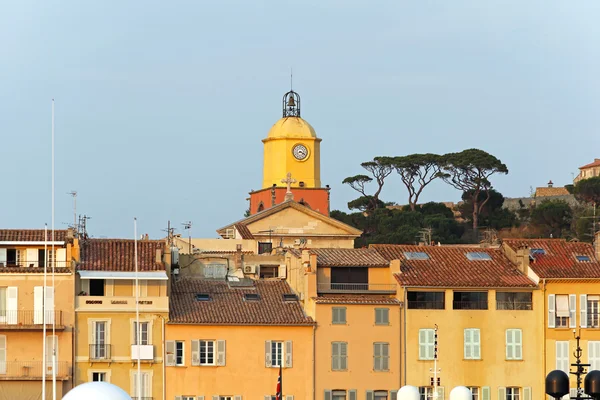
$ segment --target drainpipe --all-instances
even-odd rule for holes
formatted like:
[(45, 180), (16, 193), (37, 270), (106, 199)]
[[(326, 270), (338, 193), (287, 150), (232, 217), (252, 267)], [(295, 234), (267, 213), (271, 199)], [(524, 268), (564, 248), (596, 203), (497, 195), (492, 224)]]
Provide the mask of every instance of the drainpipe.
[[(543, 333), (543, 350), (542, 354), (543, 362), (543, 370), (544, 372), (543, 377), (547, 376), (546, 355), (547, 346), (546, 342), (547, 326), (548, 326), (547, 321), (548, 313), (546, 307), (543, 307), (543, 327), (542, 325)], [(546, 305), (546, 280), (544, 277), (542, 288), (542, 294), (543, 298), (542, 300), (542, 304)]]
[(312, 359), (313, 371), (313, 377), (312, 400), (316, 400), (316, 329), (316, 325), (317, 324), (313, 325), (313, 355)]
[(407, 349), (406, 345), (407, 339), (406, 337), (407, 333), (407, 326), (406, 328), (407, 322), (407, 311), (406, 313), (407, 305), (407, 287), (405, 287), (404, 290), (404, 367), (405, 365), (404, 372), (404, 380), (405, 386), (407, 383)]
[(165, 336), (165, 320), (163, 316), (161, 316), (162, 328), (162, 356), (163, 354), (162, 361), (162, 400), (166, 400), (166, 375), (165, 377), (166, 371), (166, 359)]
[[(402, 365), (402, 332), (399, 328), (399, 345), (400, 350), (399, 355), (399, 377), (398, 375), (399, 383), (398, 388), (402, 388), (402, 374), (403, 370)], [(402, 314), (402, 305), (399, 309), (399, 322), (400, 328), (402, 327), (402, 319), (403, 321)]]

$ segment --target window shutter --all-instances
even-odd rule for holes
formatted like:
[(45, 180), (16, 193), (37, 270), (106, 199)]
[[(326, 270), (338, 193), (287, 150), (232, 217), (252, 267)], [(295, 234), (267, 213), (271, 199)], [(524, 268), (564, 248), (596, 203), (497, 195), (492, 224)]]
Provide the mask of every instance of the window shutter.
[(332, 400), (332, 394), (331, 390), (325, 390), (324, 393), (324, 400)]
[(336, 370), (340, 369), (340, 360), (339, 362), (340, 356), (339, 343), (333, 342), (332, 343), (331, 357), (332, 361), (332, 370)]
[(5, 374), (6, 372), (6, 354), (7, 344), (6, 335), (0, 335), (0, 374)]
[(366, 393), (366, 400), (374, 400), (374, 392), (371, 390), (367, 390)]
[(18, 295), (18, 287), (7, 287), (6, 294), (7, 297), (6, 302), (6, 308), (7, 312), (6, 315), (6, 319), (8, 324), (17, 325)]
[(43, 286), (35, 286), (34, 289), (34, 324), (43, 324)]
[(472, 333), (470, 329), (464, 329), (464, 357), (465, 359), (469, 359), (473, 357), (472, 352)]
[(242, 395), (235, 395), (234, 398), (234, 400), (242, 400)]
[(174, 366), (175, 364), (175, 341), (166, 341), (165, 343), (166, 355), (166, 361), (165, 365), (168, 366)]
[(499, 387), (498, 390), (498, 400), (506, 400), (506, 388), (504, 387)]
[(193, 340), (191, 341), (192, 347), (192, 352), (191, 356), (192, 358), (191, 365), (194, 366), (199, 366), (200, 364), (200, 345), (199, 340)]
[(348, 356), (347, 349), (347, 343), (343, 342), (345, 343), (340, 343), (340, 367), (343, 371), (347, 369), (347, 354)]
[(224, 340), (217, 340), (217, 360), (216, 365), (219, 366), (225, 366), (226, 364), (226, 341)]
[(265, 344), (265, 365), (266, 367), (270, 367), (272, 366), (271, 355), (271, 341), (266, 341)]
[(556, 356), (555, 354), (556, 362), (556, 369), (559, 370), (563, 370), (562, 363), (562, 342), (557, 341), (556, 344)]
[(291, 368), (292, 366), (293, 357), (292, 348), (292, 341), (286, 341), (285, 344), (285, 367), (287, 368)]
[(580, 325), (583, 329), (587, 327), (587, 295), (583, 294), (584, 295), (580, 295)]
[(548, 327), (551, 328), (555, 328), (555, 295), (553, 294), (549, 294), (548, 297)]
[(427, 359), (432, 360), (434, 359), (435, 338), (435, 332), (433, 329), (429, 329), (428, 331), (427, 329), (427, 336), (426, 355)]
[(219, 400), (219, 396), (217, 395), (213, 395), (212, 398), (214, 400)]
[(506, 332), (506, 360), (510, 360), (514, 359), (514, 351), (513, 347), (514, 339), (513, 330), (511, 329), (507, 329)]
[(332, 324), (336, 324), (340, 323), (339, 320), (339, 309), (334, 307), (332, 309)]
[(348, 391), (349, 395), (349, 400), (357, 400), (357, 393), (356, 389), (352, 389)]
[(182, 396), (175, 396), (175, 400), (182, 400)]
[(7, 249), (5, 248), (1, 248), (0, 251), (0, 267), (4, 267), (6, 265), (7, 259)]
[(472, 336), (473, 340), (473, 358), (478, 359), (482, 358), (481, 357), (481, 353), (480, 334), (480, 330), (478, 329), (474, 329), (473, 332)]
[(280, 265), (278, 268), (278, 278), (280, 278), (285, 279), (287, 274), (286, 265), (284, 264), (285, 265)]
[(523, 390), (523, 400), (531, 400), (531, 387), (524, 387)]
[(570, 294), (569, 297), (569, 304), (570, 314), (569, 316), (570, 328), (576, 328), (576, 297), (578, 297), (574, 294)]
[(204, 396), (198, 396), (197, 395), (196, 400), (204, 400)]
[(444, 387), (442, 386), (438, 386), (437, 388), (438, 400), (444, 400)]
[(264, 398), (264, 400), (271, 400), (271, 395), (265, 395)]
[(514, 353), (515, 359), (522, 360), (523, 356), (522, 351), (522, 330), (520, 329), (515, 329), (513, 334), (514, 344)]
[(390, 400), (397, 400), (397, 392), (399, 391), (395, 390), (391, 390), (389, 393), (389, 396)]
[(56, 267), (67, 267), (66, 262), (66, 249), (64, 248), (59, 248), (57, 249), (56, 250)]
[(344, 306), (343, 308), (339, 308), (340, 316), (340, 323), (346, 324), (347, 323), (346, 316), (346, 309)]
[(491, 400), (490, 397), (490, 387), (486, 386), (482, 387), (482, 392), (481, 390), (482, 396), (482, 400)]
[(294, 398), (294, 396), (292, 395), (286, 395), (286, 400), (293, 400)]
[(382, 357), (383, 355), (382, 362), (382, 369), (385, 371), (389, 370), (389, 344), (386, 343), (381, 345), (382, 347)]
[(427, 355), (427, 349), (426, 345), (427, 337), (427, 333), (425, 329), (420, 329), (419, 332), (419, 359), (424, 360), (422, 359), (426, 359)]

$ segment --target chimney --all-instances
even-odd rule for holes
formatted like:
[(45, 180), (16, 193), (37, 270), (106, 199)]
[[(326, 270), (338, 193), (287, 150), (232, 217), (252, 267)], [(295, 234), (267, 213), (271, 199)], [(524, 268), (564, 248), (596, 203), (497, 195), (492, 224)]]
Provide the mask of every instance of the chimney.
[(548, 187), (551, 188), (553, 187), (553, 183), (551, 179), (548, 183)]
[(239, 270), (242, 269), (242, 261), (243, 263), (242, 254), (242, 246), (241, 244), (237, 244), (236, 246), (236, 250), (234, 258), (234, 262), (235, 268)]
[(391, 260), (390, 263), (390, 271), (392, 275), (392, 279), (392, 283), (395, 283), (395, 279), (393, 276), (395, 274), (401, 274), (401, 261), (399, 260)]
[(530, 262), (530, 251), (528, 245), (523, 245), (517, 249), (516, 256), (517, 266), (520, 271), (526, 275), (528, 275), (529, 268)]
[(317, 279), (317, 255), (311, 255), (308, 250), (302, 250), (302, 263), (305, 268), (306, 284), (307, 297), (310, 298), (316, 297), (318, 293), (317, 286), (318, 286)]

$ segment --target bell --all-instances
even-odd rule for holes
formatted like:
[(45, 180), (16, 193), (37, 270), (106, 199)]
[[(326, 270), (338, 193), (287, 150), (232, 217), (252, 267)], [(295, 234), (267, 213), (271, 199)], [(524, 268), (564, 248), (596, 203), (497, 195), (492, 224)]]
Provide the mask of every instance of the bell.
[(295, 102), (294, 98), (292, 94), (291, 93), (289, 97), (288, 104), (286, 104), (290, 107), (295, 107)]

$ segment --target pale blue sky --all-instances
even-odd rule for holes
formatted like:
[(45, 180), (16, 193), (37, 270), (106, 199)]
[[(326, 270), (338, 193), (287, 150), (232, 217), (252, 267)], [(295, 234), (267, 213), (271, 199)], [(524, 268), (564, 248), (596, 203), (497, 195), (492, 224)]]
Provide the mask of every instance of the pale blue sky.
[[(302, 113), (322, 138), (322, 182), (332, 186), (332, 208), (343, 210), (356, 193), (340, 183), (347, 176), (361, 173), (360, 163), (378, 155), (399, 155), (417, 152), (449, 152), (477, 146), (499, 157), (509, 167), (510, 175), (494, 180), (496, 188), (507, 196), (527, 196), (531, 186), (543, 186), (550, 179), (560, 186), (570, 182), (578, 167), (600, 156), (598, 128), (600, 124), (600, 1), (326, 1), (82, 1), (17, 0), (0, 2), (0, 156), (3, 174), (0, 205), (0, 225), (4, 228), (37, 228), (50, 221), (50, 137), (51, 97), (56, 99), (56, 228), (64, 228), (72, 219), (71, 190), (78, 190), (78, 211), (90, 215), (89, 232), (94, 237), (132, 237), (132, 217), (138, 216), (138, 231), (159, 238), (169, 219), (179, 229), (183, 221), (192, 220), (195, 237), (215, 237), (215, 229), (241, 218), (247, 207), (247, 192), (261, 187), (262, 139), (280, 115), (281, 96), (289, 87), (289, 69), (294, 68), (294, 88), (302, 97)], [(457, 201), (461, 194), (441, 182), (425, 192), (423, 200)], [(395, 178), (384, 192), (384, 200), (405, 203), (406, 193)]]

